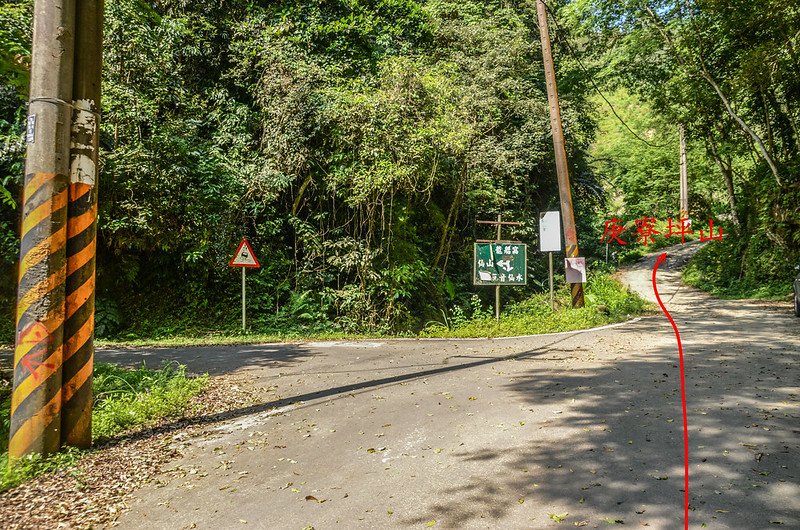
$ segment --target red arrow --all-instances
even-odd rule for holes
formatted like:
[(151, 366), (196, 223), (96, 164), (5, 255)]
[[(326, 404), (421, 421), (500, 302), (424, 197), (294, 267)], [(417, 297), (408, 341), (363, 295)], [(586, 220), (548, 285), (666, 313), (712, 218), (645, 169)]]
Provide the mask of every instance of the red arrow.
[(657, 300), (662, 310), (670, 322), (672, 326), (676, 336), (678, 346), (680, 371), (681, 393), (683, 420), (684, 462), (684, 528), (688, 530), (689, 526), (688, 512), (689, 510), (689, 454), (688, 431), (687, 412), (685, 386), (685, 382), (684, 359), (682, 345), (679, 331), (675, 322), (663, 303), (659, 295), (657, 286), (656, 275), (658, 268), (667, 258), (667, 253), (663, 253), (659, 257), (653, 270), (652, 279), (653, 289)]
[(35, 370), (40, 366), (43, 366), (51, 370), (55, 370), (55, 365), (51, 363), (44, 363), (34, 360), (35, 358), (40, 357), (46, 352), (46, 347), (43, 346), (36, 351), (34, 351), (26, 355), (20, 362), (31, 374), (34, 379), (38, 381), (39, 377)]
[(20, 364), (31, 373), (34, 379), (38, 381), (39, 377), (35, 370), (40, 366), (44, 366), (51, 370), (55, 370), (55, 365), (51, 363), (44, 363), (39, 360), (47, 351), (47, 347), (50, 341), (50, 334), (46, 326), (40, 322), (35, 322), (19, 333), (19, 345), (23, 349), (28, 345), (32, 345), (29, 352), (20, 360)]

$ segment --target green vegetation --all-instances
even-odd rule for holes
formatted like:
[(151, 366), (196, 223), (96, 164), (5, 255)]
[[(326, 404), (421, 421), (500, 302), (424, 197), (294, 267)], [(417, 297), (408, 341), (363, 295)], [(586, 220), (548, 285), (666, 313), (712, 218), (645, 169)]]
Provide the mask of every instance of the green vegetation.
[[(502, 216), (527, 223), (506, 237), (534, 242), (539, 212), (557, 204), (557, 190), (535, 11), (507, 1), (392, 0), (189, 3), (170, 0), (151, 2), (116, 0), (106, 4), (98, 271), (98, 336), (126, 340), (219, 332), (230, 336), (238, 327), (239, 272), (225, 266), (240, 237), (247, 234), (264, 267), (248, 274), (250, 324), (255, 334), (410, 333), (476, 292), (489, 307), (493, 294), (471, 287), (471, 241), (492, 235), (476, 219)], [(584, 246), (589, 254), (602, 224), (595, 215), (603, 195), (584, 158), (594, 130), (587, 84), (575, 63), (558, 57), (569, 152), (576, 175), (574, 194)], [(0, 158), (0, 174), (9, 176), (7, 190), (19, 198), (23, 155), (24, 90), (7, 85), (7, 97), (0, 102), (0, 133), (10, 147)], [(7, 318), (12, 312), (19, 208), (1, 207), (0, 223), (9, 233), (9, 245), (0, 252), (0, 281)], [(29, 0), (14, 0), (0, 11), (0, 22), (30, 15)], [(516, 301), (540, 291), (546, 268), (538, 263), (528, 273), (540, 283), (511, 292)], [(30, 34), (25, 30), (3, 38), (28, 51)], [(1, 328), (9, 342), (14, 330)]]
[(571, 309), (571, 294), (567, 287), (560, 288), (555, 296), (556, 310), (551, 310), (549, 292), (535, 295), (506, 309), (498, 322), (492, 312), (481, 310), (477, 303), (471, 315), (467, 316), (464, 311), (454, 311), (453, 316), (444, 323), (434, 322), (428, 324), (420, 335), (431, 337), (491, 337), (512, 336), (569, 331), (594, 327), (622, 321), (643, 313), (651, 306), (637, 295), (630, 292), (618, 282), (606, 274), (598, 274), (589, 278), (585, 288), (586, 307), (575, 310)]
[(95, 367), (93, 385), (96, 400), (92, 421), (92, 435), (94, 440), (99, 442), (135, 427), (147, 425), (157, 420), (182, 414), (186, 409), (192, 397), (196, 395), (206, 386), (207, 376), (187, 379), (185, 366), (168, 364), (159, 370), (153, 370), (142, 367), (135, 370), (131, 370), (108, 364), (101, 363)]
[(685, 276), (688, 282), (724, 296), (777, 296), (791, 289), (791, 267), (800, 261), (800, 160), (798, 148), (800, 125), (800, 61), (797, 54), (797, 39), (800, 29), (800, 10), (794, 2), (772, 0), (758, 4), (709, 0), (686, 2), (653, 1), (574, 0), (565, 9), (589, 70), (603, 84), (616, 110), (634, 132), (628, 131), (609, 112), (600, 115), (598, 136), (592, 151), (594, 168), (616, 192), (609, 205), (610, 213), (632, 220), (638, 216), (676, 217), (678, 194), (677, 144), (679, 123), (687, 130), (690, 216), (696, 229), (707, 227), (709, 218), (724, 229), (724, 243), (710, 245), (699, 254)]
[(786, 299), (792, 292), (792, 283), (795, 273), (793, 268), (796, 264), (786, 260), (784, 256), (773, 251), (772, 246), (768, 241), (749, 241), (745, 250), (736, 247), (739, 243), (736, 239), (718, 244), (708, 245), (699, 251), (683, 272), (682, 278), (687, 284), (710, 292), (718, 297), (730, 299), (756, 298), (763, 299)]
[[(559, 205), (534, 2), (495, 0), (355, 0), (258, 2), (239, 0), (212, 2), (113, 0), (106, 3), (98, 254), (97, 336), (126, 341), (237, 335), (239, 274), (226, 266), (238, 240), (246, 234), (264, 266), (249, 273), (249, 310), (254, 337), (414, 334), (457, 307), (468, 311), (476, 294), (483, 309), (492, 307), (492, 292), (471, 287), (471, 241), (491, 237), (493, 231), (475, 221), (497, 216), (526, 223), (505, 236), (535, 244), (539, 212)], [(549, 3), (580, 249), (591, 260), (604, 260), (603, 221), (616, 216), (631, 230), (637, 218), (678, 218), (678, 123), (687, 134), (691, 218), (697, 230), (711, 219), (725, 231), (725, 260), (699, 259), (693, 271), (699, 284), (730, 285), (744, 281), (742, 293), (790, 279), (776, 261), (800, 262), (800, 157), (800, 58), (797, 53), (800, 11), (790, 0), (732, 4), (720, 1), (561, 0)], [(31, 0), (6, 0), (0, 12), (0, 342), (12, 342), (30, 40)], [(507, 291), (512, 304), (543, 293), (547, 267), (531, 253), (530, 286)], [(638, 258), (646, 249), (631, 242), (617, 254), (621, 264)]]
[[(127, 369), (99, 362), (94, 369), (93, 387), (95, 402), (92, 423), (92, 434), (94, 443), (100, 443), (116, 435), (153, 424), (162, 419), (179, 416), (185, 413), (191, 398), (203, 390), (207, 382), (207, 376), (192, 378), (187, 377), (184, 366), (167, 365), (156, 371), (143, 367), (136, 369)], [(0, 373), (0, 491), (6, 490), (34, 477), (59, 469), (73, 467), (85, 452), (72, 448), (46, 458), (36, 454), (23, 458), (9, 468), (7, 457), (11, 392), (11, 375), (9, 371)]]
[[(463, 303), (450, 306), (435, 319), (431, 319), (417, 332), (361, 334), (329, 331), (316, 332), (300, 329), (270, 333), (242, 333), (238, 331), (209, 333), (200, 331), (196, 334), (182, 333), (157, 336), (104, 340), (97, 344), (102, 347), (129, 346), (146, 346), (169, 347), (197, 345), (221, 345), (300, 341), (351, 340), (398, 337), (407, 338), (491, 337), (570, 331), (618, 322), (646, 313), (651, 307), (636, 294), (629, 291), (607, 273), (599, 272), (590, 275), (586, 288), (586, 307), (577, 311), (570, 308), (570, 294), (562, 279), (556, 278), (557, 288), (555, 295), (556, 312), (551, 311), (549, 293), (539, 293), (517, 302), (504, 304), (499, 325), (492, 309), (488, 309), (478, 295), (474, 294)], [(598, 263), (595, 268), (602, 269), (602, 265)], [(505, 288), (502, 300), (507, 298)]]

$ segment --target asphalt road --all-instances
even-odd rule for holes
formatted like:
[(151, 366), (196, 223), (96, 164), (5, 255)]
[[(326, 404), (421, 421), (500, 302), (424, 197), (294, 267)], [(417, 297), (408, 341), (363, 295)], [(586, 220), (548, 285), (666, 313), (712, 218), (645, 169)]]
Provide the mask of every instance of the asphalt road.
[[(172, 349), (99, 351), (97, 359), (131, 364), (176, 359), (194, 371), (235, 375), (237, 383), (261, 388), (265, 401), (222, 417), (207, 417), (191, 436), (177, 435), (174, 442), (183, 452), (155, 483), (135, 493), (117, 525), (127, 529), (180, 528), (349, 529), (372, 528), (549, 528), (583, 526), (602, 529), (611, 523), (673, 529), (683, 527), (683, 441), (677, 346), (668, 320), (661, 314), (601, 330), (513, 339), (345, 342)], [(800, 389), (800, 322), (787, 307), (715, 299), (679, 284), (676, 269), (689, 250), (677, 247), (659, 274), (659, 289), (681, 331), (685, 350), (690, 454), (690, 528), (800, 528)], [(650, 298), (653, 257), (624, 276), (631, 286)]]
[[(216, 374), (236, 370), (247, 384), (263, 387), (269, 399), (220, 423), (213, 418), (195, 436), (176, 439), (184, 453), (156, 483), (137, 492), (119, 523), (120, 528), (348, 528), (542, 528), (566, 526), (606, 527), (611, 523), (660, 528), (683, 528), (683, 462), (680, 390), (676, 341), (668, 321), (661, 314), (599, 331), (497, 340), (394, 341), (101, 352), (98, 358), (123, 362), (179, 360), (193, 369)], [(679, 284), (675, 271), (687, 250), (678, 248), (659, 274), (659, 288), (681, 331), (685, 348), (690, 454), (690, 527), (695, 528), (800, 528), (800, 432), (798, 390), (800, 350), (800, 322), (785, 308), (738, 301), (719, 301)], [(625, 275), (631, 286), (651, 297), (650, 276), (654, 257)]]

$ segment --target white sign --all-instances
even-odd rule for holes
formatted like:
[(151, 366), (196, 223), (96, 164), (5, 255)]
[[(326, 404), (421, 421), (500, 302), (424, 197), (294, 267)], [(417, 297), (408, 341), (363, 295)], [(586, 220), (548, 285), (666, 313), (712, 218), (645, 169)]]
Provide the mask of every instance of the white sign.
[(36, 114), (32, 114), (28, 116), (27, 122), (26, 135), (26, 140), (29, 145), (35, 143), (36, 119)]
[(584, 257), (579, 257), (577, 258), (566, 258), (564, 263), (567, 283), (573, 284), (578, 283), (586, 283), (586, 262)]
[(539, 231), (540, 233), (540, 252), (558, 252), (562, 250), (561, 241), (561, 232), (560, 211), (549, 211), (540, 213)]

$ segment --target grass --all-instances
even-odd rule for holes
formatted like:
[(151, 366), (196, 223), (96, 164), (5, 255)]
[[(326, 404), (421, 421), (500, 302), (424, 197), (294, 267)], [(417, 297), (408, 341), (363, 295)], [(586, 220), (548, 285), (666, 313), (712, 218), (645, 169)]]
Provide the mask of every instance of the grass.
[(571, 295), (567, 286), (563, 286), (556, 294), (556, 311), (550, 308), (549, 293), (538, 294), (507, 308), (498, 323), (493, 314), (484, 312), (474, 315), (470, 318), (457, 318), (447, 322), (431, 322), (419, 336), (426, 337), (443, 337), (456, 338), (512, 336), (571, 331), (601, 326), (626, 320), (634, 316), (651, 311), (653, 307), (637, 295), (627, 290), (624, 286), (607, 274), (597, 274), (590, 277), (585, 287), (585, 307), (580, 309), (571, 309)]
[(207, 375), (190, 379), (186, 374), (186, 365), (167, 364), (159, 370), (153, 370), (143, 367), (133, 370), (102, 362), (95, 367), (93, 385), (96, 399), (92, 421), (92, 436), (94, 441), (101, 442), (113, 436), (137, 427), (146, 426), (164, 418), (179, 416), (186, 410), (191, 399), (205, 388), (208, 379)]
[(302, 333), (294, 331), (283, 333), (273, 333), (244, 332), (230, 333), (218, 332), (203, 334), (178, 334), (167, 337), (139, 338), (99, 339), (95, 341), (96, 346), (100, 348), (129, 347), (176, 347), (253, 344), (258, 343), (303, 342), (310, 340), (353, 340), (375, 338), (377, 334), (359, 334), (340, 332)]
[(710, 293), (718, 298), (727, 299), (787, 299), (791, 294), (795, 274), (792, 269), (796, 259), (764, 242), (764, 238), (755, 238), (746, 244), (734, 239), (718, 243), (709, 244), (697, 252), (683, 272), (682, 279), (687, 284)]
[(327, 332), (305, 333), (297, 331), (282, 333), (211, 333), (203, 335), (181, 334), (169, 337), (96, 341), (99, 347), (119, 347), (123, 346), (140, 347), (179, 347), (209, 345), (228, 345), (304, 341), (351, 340), (402, 337), (409, 338), (457, 338), (513, 336), (577, 330), (619, 322), (651, 310), (651, 306), (637, 295), (632, 293), (606, 273), (590, 274), (586, 289), (586, 308), (571, 310), (570, 293), (564, 284), (556, 293), (556, 312), (550, 308), (549, 293), (536, 294), (522, 302), (506, 307), (499, 323), (495, 320), (493, 312), (476, 307), (465, 309), (455, 307), (440, 321), (429, 322), (419, 333), (408, 332), (397, 334), (356, 334), (344, 332)]
[[(94, 369), (93, 389), (95, 400), (92, 422), (92, 437), (94, 443), (100, 443), (118, 434), (151, 425), (165, 418), (181, 416), (185, 412), (191, 399), (205, 388), (208, 376), (191, 378), (186, 376), (186, 366), (169, 364), (157, 370), (144, 368), (128, 369), (105, 363), (97, 363)], [(46, 458), (36, 454), (18, 460), (9, 468), (7, 452), (8, 445), (11, 380), (11, 371), (5, 371), (0, 374), (0, 485), (0, 491), (4, 491), (38, 476), (55, 470), (73, 467), (86, 452), (71, 448)]]

